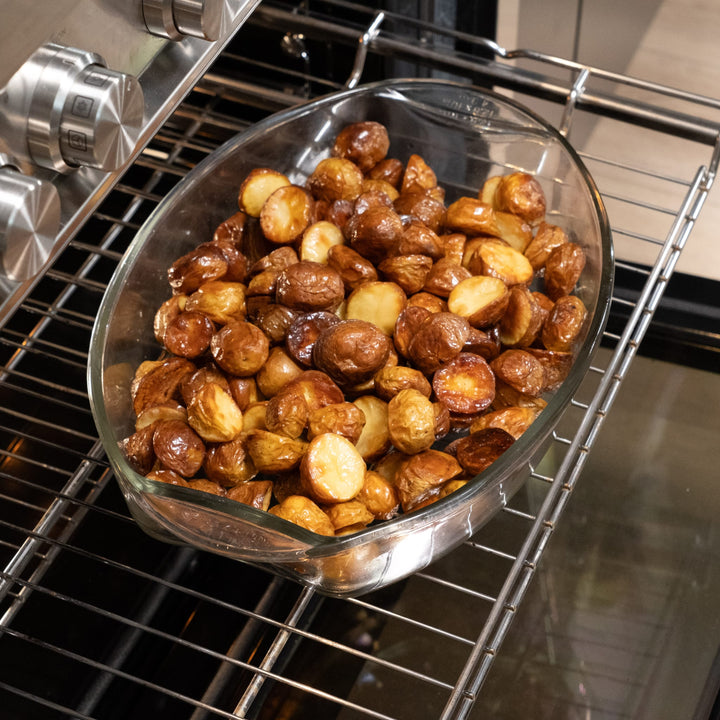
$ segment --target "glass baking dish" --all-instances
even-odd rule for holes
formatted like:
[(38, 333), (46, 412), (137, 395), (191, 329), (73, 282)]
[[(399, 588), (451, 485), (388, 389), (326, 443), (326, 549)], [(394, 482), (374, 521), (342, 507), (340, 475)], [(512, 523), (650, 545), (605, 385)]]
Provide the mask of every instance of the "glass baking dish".
[[(333, 596), (355, 596), (390, 583), (419, 570), (463, 542), (499, 510), (525, 481), (532, 465), (540, 459), (552, 431), (589, 366), (606, 321), (613, 277), (611, 236), (602, 200), (583, 163), (561, 135), (537, 116), (512, 101), (471, 86), (442, 81), (400, 80), (373, 84), (337, 93), (267, 118), (231, 140), (205, 159), (162, 201), (138, 233), (111, 280), (96, 320), (90, 347), (88, 377), (91, 404), (100, 437), (133, 516), (144, 530), (159, 539), (186, 544), (266, 567)], [(522, 170), (537, 176), (547, 196), (547, 220), (560, 226), (585, 250), (587, 262), (576, 291), (589, 310), (586, 333), (571, 372), (535, 422), (493, 465), (461, 489), (433, 504), (350, 535), (334, 537), (320, 536), (268, 513), (225, 498), (150, 480), (134, 472), (121, 451), (120, 442), (134, 430), (129, 387), (135, 370), (142, 361), (157, 358), (160, 349), (153, 335), (153, 313), (170, 294), (166, 271), (176, 258), (212, 236), (216, 227), (237, 210), (237, 191), (242, 178), (254, 167), (271, 167), (285, 173), (293, 183), (302, 184), (320, 159), (328, 156), (334, 137), (343, 126), (359, 120), (377, 120), (387, 126), (391, 140), (389, 156), (406, 160), (411, 153), (420, 154), (437, 173), (439, 184), (446, 189), (446, 205), (461, 195), (475, 195), (487, 177)]]

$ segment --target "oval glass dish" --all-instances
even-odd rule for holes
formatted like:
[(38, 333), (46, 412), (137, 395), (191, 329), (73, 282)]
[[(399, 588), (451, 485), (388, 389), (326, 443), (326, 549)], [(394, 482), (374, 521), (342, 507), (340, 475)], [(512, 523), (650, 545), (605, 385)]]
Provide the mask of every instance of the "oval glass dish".
[[(91, 404), (100, 437), (133, 516), (146, 532), (165, 541), (182, 543), (269, 568), (333, 596), (354, 596), (384, 586), (419, 570), (466, 540), (501, 508), (525, 481), (533, 464), (540, 460), (552, 431), (588, 369), (606, 321), (612, 285), (613, 262), (610, 232), (600, 195), (579, 157), (559, 133), (519, 104), (473, 87), (443, 81), (403, 80), (373, 84), (328, 96), (270, 117), (237, 136), (205, 159), (165, 198), (141, 228), (114, 275), (101, 305), (91, 340), (88, 375)], [(487, 177), (518, 171), (532, 173), (542, 185), (547, 199), (547, 221), (562, 227), (585, 251), (587, 262), (575, 292), (588, 308), (585, 335), (569, 375), (531, 427), (491, 466), (464, 487), (437, 502), (348, 536), (320, 536), (268, 513), (224, 498), (151, 480), (136, 473), (123, 455), (120, 444), (134, 429), (130, 385), (136, 368), (144, 360), (157, 359), (160, 349), (153, 335), (153, 313), (170, 295), (166, 271), (179, 256), (212, 237), (216, 226), (237, 211), (238, 184), (254, 167), (270, 167), (285, 173), (293, 183), (303, 184), (320, 159), (329, 156), (335, 135), (346, 125), (362, 120), (377, 120), (387, 127), (391, 141), (389, 156), (406, 161), (411, 153), (419, 153), (438, 175), (438, 184), (446, 190), (446, 205), (462, 195), (475, 196)]]

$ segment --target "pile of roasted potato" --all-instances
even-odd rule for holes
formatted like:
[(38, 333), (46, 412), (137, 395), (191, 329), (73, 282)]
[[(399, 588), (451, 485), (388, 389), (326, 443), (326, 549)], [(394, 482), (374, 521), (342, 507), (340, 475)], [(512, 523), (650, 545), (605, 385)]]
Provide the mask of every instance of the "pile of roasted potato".
[(137, 369), (131, 389), (136, 431), (122, 443), (132, 467), (149, 478), (218, 495), (259, 508), (323, 535), (343, 535), (438, 501), (486, 469), (527, 429), (546, 405), (543, 395), (557, 388), (568, 374), (586, 322), (587, 308), (573, 292), (585, 265), (585, 253), (561, 228), (546, 222), (546, 200), (539, 180), (521, 171), (486, 179), (476, 197), (461, 197), (448, 205), (434, 172), (418, 154), (404, 162), (388, 156), (390, 141), (385, 126), (370, 121), (351, 124), (339, 132), (329, 157), (320, 161), (303, 187), (272, 168), (254, 168), (239, 186), (239, 210), (167, 270), (172, 295), (154, 314), (154, 334), (163, 349), (158, 360), (143, 362)]

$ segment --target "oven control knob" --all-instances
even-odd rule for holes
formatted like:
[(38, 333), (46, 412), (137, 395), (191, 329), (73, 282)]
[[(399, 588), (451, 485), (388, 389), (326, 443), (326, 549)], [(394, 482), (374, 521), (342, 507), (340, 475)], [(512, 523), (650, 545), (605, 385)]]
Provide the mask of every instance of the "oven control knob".
[(127, 161), (136, 145), (142, 124), (144, 103), (142, 90), (136, 78), (107, 68), (103, 59), (97, 54), (49, 43), (42, 47), (31, 60), (37, 67), (37, 81), (33, 91), (27, 122), (27, 143), (31, 159), (40, 166), (64, 173), (77, 166), (86, 166), (108, 171), (115, 170)]
[(231, 11), (227, 0), (143, 0), (143, 12), (146, 25), (151, 33), (175, 40), (185, 36), (191, 36), (212, 41), (225, 35), (231, 19)]
[(60, 226), (60, 201), (58, 192), (52, 183), (21, 174), (13, 165), (0, 166), (0, 263), (3, 275), (13, 281), (22, 282), (37, 274), (48, 258)]

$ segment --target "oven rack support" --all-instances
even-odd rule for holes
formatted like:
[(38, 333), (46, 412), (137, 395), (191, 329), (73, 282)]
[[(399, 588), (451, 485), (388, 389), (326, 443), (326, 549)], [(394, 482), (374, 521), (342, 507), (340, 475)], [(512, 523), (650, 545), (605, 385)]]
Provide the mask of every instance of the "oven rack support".
[[(34, 696), (36, 705), (92, 719), (111, 683), (121, 681), (185, 702), (194, 717), (255, 717), (270, 685), (287, 685), (308, 697), (321, 698), (364, 717), (406, 720), (294, 679), (284, 673), (290, 645), (311, 639), (324, 649), (351, 654), (349, 647), (316, 633), (306, 615), (314, 615), (321, 600), (305, 589), (279, 621), (270, 617), (270, 599), (288, 582), (272, 579), (266, 596), (253, 605), (234, 607), (268, 629), (273, 638), (258, 665), (228, 656), (201, 697), (189, 697), (124, 670), (127, 659), (145, 636), (159, 633), (152, 627), (155, 604), (171, 593), (201, 598), (195, 589), (183, 586), (182, 569), (198, 560), (194, 551), (180, 550), (164, 574), (150, 575), (138, 564), (124, 566), (96, 551), (81, 550), (75, 533), (99, 518), (128, 524), (121, 510), (102, 505), (113, 479), (92, 430), (81, 372), (77, 382), (69, 377), (86, 356), (65, 334), (77, 328), (89, 339), (93, 311), (79, 311), (74, 303), (78, 295), (89, 295), (98, 305), (109, 270), (122, 257), (119, 240), (139, 227), (148, 205), (155, 206), (169, 177), (175, 181), (216, 144), (210, 132), (233, 133), (248, 124), (226, 110), (228, 103), (240, 113), (243, 106), (265, 109), (293, 104), (299, 95), (263, 86), (261, 72), (254, 78), (230, 71), (220, 64), (199, 83), (194, 101), (183, 104), (134, 166), (144, 179), (123, 179), (113, 192), (130, 200), (121, 211), (103, 207), (88, 220), (108, 228), (99, 241), (80, 231), (65, 252), (83, 255), (78, 267), (70, 272), (58, 260), (0, 331), (0, 348), (7, 360), (0, 376), (0, 393), (21, 399), (0, 422), (4, 438), (14, 432), (16, 437), (0, 450), (0, 482), (10, 481), (21, 490), (43, 491), (28, 498), (0, 493), (0, 505), (19, 512), (26, 505), (37, 511), (26, 525), (3, 514), (0, 530), (12, 527), (13, 540), (3, 539), (5, 565), (0, 577), (0, 657), (11, 640), (40, 647), (59, 659), (69, 657), (99, 674), (81, 702), (63, 704), (25, 688), (20, 681), (2, 682), (2, 691), (14, 697)], [(420, 62), (491, 81), (495, 88), (555, 101), (562, 111), (558, 126), (571, 136), (578, 114), (585, 113), (686, 140), (705, 149), (704, 162), (662, 180), (679, 189), (675, 204), (659, 207), (647, 196), (618, 197), (612, 185), (600, 188), (607, 198), (668, 219), (666, 231), (646, 236), (630, 223), (613, 227), (616, 237), (630, 238), (654, 251), (648, 267), (621, 260), (618, 264), (644, 277), (642, 291), (632, 301), (614, 294), (612, 304), (629, 315), (620, 329), (608, 329), (604, 340), (613, 350), (608, 362), (594, 365), (570, 408), (568, 426), (562, 426), (553, 440), (558, 463), (550, 474), (538, 468), (531, 480), (545, 492), (537, 509), (510, 503), (503, 513), (525, 524), (523, 539), (515, 552), (485, 547), (480, 540), (466, 544), (473, 552), (506, 558), (509, 563), (498, 590), (478, 594), (477, 606), (488, 609), (480, 634), (461, 639), (469, 650), (459, 673), (450, 684), (441, 678), (428, 678), (426, 682), (447, 690), (446, 701), (432, 717), (453, 720), (469, 717), (510, 628), (599, 432), (641, 343), (713, 182), (718, 164), (718, 124), (702, 119), (702, 112), (720, 110), (720, 102), (527, 51), (509, 51), (475, 40), (502, 60), (527, 59), (547, 68), (547, 74), (509, 66), (498, 61), (441, 52), (387, 30), (395, 17), (370, 15), (364, 27), (263, 2), (247, 27), (273, 27), (281, 34), (300, 29), (306, 36), (359, 48), (346, 84), (354, 82), (367, 54), (400, 51)], [(54, 595), (88, 615), (111, 618), (125, 629), (112, 654), (102, 663), (55, 645), (24, 619), (37, 595)], [(106, 597), (91, 602), (54, 590), (50, 577), (68, 555), (84, 556), (113, 572), (124, 572), (151, 584), (151, 598), (136, 616), (112, 612)], [(599, 171), (618, 166), (641, 183), (656, 181), (661, 172), (594, 151), (583, 155)], [(251, 673), (239, 702), (231, 708), (218, 700), (239, 666)], [(59, 404), (85, 416), (81, 421), (54, 424), (46, 420)], [(385, 617), (393, 614), (373, 598), (345, 603)], [(301, 94), (309, 81), (327, 88), (332, 84), (318, 75), (288, 76), (288, 86), (298, 82)], [(594, 88), (596, 81), (613, 81), (625, 91), (643, 90), (643, 99)], [(408, 629), (450, 634), (407, 616)], [(71, 445), (75, 456), (50, 460), (37, 448), (44, 443), (59, 457)], [(445, 582), (449, 589), (470, 593), (461, 576)], [(369, 650), (351, 651), (370, 665), (381, 662)], [(386, 666), (409, 678), (419, 674), (387, 660)], [(684, 112), (662, 106), (668, 98), (686, 103)], [(28, 481), (25, 468), (40, 466), (42, 478)], [(199, 655), (216, 653), (199, 641), (191, 646)], [(430, 567), (421, 579), (441, 584)], [(240, 54), (231, 48), (226, 56), (231, 64)], [(238, 658), (244, 646), (242, 632), (237, 637)], [(51, 483), (54, 474), (63, 477), (63, 484)], [(328, 3), (341, 9), (353, 3)]]

